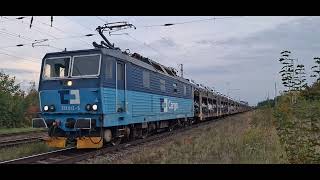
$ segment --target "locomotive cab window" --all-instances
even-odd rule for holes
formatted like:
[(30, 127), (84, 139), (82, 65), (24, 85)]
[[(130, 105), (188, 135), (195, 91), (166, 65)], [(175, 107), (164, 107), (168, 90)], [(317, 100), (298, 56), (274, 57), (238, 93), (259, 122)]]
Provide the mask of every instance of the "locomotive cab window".
[(177, 83), (173, 83), (173, 89), (174, 93), (177, 93), (178, 91), (177, 87)]
[(95, 54), (97, 55), (88, 55), (74, 56), (73, 59), (72, 75), (73, 77), (90, 76), (98, 76), (100, 71), (101, 55), (99, 54)]
[(46, 79), (55, 78), (59, 78), (68, 77), (69, 73), (70, 59), (72, 58), (68, 57), (60, 57), (56, 58), (49, 58), (45, 59), (45, 63), (43, 69), (43, 77)]
[(143, 87), (146, 88), (150, 88), (150, 73), (147, 71), (143, 71)]
[(165, 92), (165, 80), (160, 79), (160, 88), (161, 92)]
[(120, 63), (117, 63), (117, 80), (122, 80), (126, 79), (124, 78), (125, 74), (125, 71), (124, 64)]
[(110, 61), (106, 61), (106, 70), (105, 74), (107, 79), (112, 79), (113, 78), (112, 74), (113, 76), (113, 65), (114, 63), (113, 62), (109, 60)]

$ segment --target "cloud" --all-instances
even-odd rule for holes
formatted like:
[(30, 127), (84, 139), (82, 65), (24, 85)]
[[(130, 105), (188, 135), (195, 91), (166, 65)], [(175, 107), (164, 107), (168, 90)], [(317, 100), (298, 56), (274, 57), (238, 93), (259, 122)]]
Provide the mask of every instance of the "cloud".
[[(314, 56), (319, 56), (320, 44), (320, 36), (316, 35), (320, 33), (320, 24), (319, 17), (289, 17), (283, 16), (243, 17), (212, 21), (206, 21), (198, 23), (183, 24), (169, 27), (156, 27), (148, 28), (144, 26), (188, 21), (206, 18), (209, 17), (185, 17), (181, 16), (167, 17), (109, 17), (100, 17), (109, 22), (125, 20), (137, 26), (136, 30), (130, 29), (126, 30), (133, 38), (124, 35), (112, 36), (107, 36), (110, 41), (123, 50), (129, 48), (131, 52), (137, 52), (167, 66), (171, 66), (177, 68), (180, 63), (184, 64), (185, 75), (204, 84), (215, 87), (221, 92), (235, 96), (255, 104), (264, 98), (269, 90), (270, 98), (274, 89), (274, 83), (278, 83), (278, 89), (282, 89), (278, 74), (280, 67), (278, 59), (282, 50), (287, 49), (293, 51), (293, 57), (298, 58), (309, 70), (312, 65)], [(25, 20), (24, 23), (13, 21), (3, 22), (0, 27), (7, 31), (15, 33), (34, 40), (47, 38), (51, 39), (58, 38), (66, 38), (72, 36), (78, 36), (93, 33), (96, 27), (105, 23), (101, 19), (94, 17), (55, 17), (53, 24), (56, 28), (44, 25), (40, 21), (49, 23), (49, 17), (35, 17), (34, 25), (36, 28), (29, 28), (29, 21)], [(6, 53), (37, 62), (24, 61), (20, 58), (16, 58), (0, 55), (0, 69), (4, 69), (23, 80), (38, 80), (41, 58), (48, 52), (61, 51), (51, 47), (35, 47), (18, 47), (4, 49)], [(49, 45), (64, 49), (71, 50), (92, 48), (92, 41), (100, 42), (102, 38), (98, 35), (93, 37), (55, 40), (48, 41)], [(29, 43), (31, 41), (0, 33), (1, 38), (0, 47), (25, 43)], [(227, 89), (241, 89), (233, 92)]]
[(12, 68), (11, 68), (0, 68), (0, 71), (2, 71), (6, 73), (13, 74), (31, 74), (35, 72), (31, 70), (20, 69)]
[[(215, 57), (224, 63), (217, 63), (213, 57), (211, 61), (202, 61), (204, 62), (196, 65), (198, 67), (190, 66), (189, 71), (193, 73), (199, 79), (209, 79), (206, 77), (210, 77), (209, 83), (223, 84), (225, 82), (231, 82), (232, 85), (241, 89), (241, 95), (247, 98), (251, 104), (257, 103), (269, 93), (271, 98), (274, 94), (274, 83), (278, 83), (278, 90), (280, 87), (280, 78), (278, 74), (280, 67), (278, 60), (281, 50), (290, 49), (293, 53), (293, 57), (298, 58), (300, 63), (305, 64), (307, 71), (312, 65), (312, 57), (317, 56), (320, 49), (320, 37), (315, 35), (320, 33), (320, 23), (319, 18), (302, 18), (285, 23), (278, 24), (278, 26), (257, 32), (245, 37), (234, 37), (219, 41), (212, 39), (203, 40), (196, 42), (202, 44), (214, 44), (225, 50), (219, 55)], [(217, 74), (215, 69), (224, 69)], [(225, 86), (222, 91), (227, 92), (227, 88)], [(205, 70), (199, 74), (199, 69)], [(207, 66), (210, 66), (209, 71)]]
[(167, 38), (163, 37), (161, 39), (151, 42), (149, 45), (153, 46), (157, 48), (161, 47), (161, 48), (165, 47), (170, 48), (174, 48), (178, 47), (178, 45), (175, 41), (168, 37)]

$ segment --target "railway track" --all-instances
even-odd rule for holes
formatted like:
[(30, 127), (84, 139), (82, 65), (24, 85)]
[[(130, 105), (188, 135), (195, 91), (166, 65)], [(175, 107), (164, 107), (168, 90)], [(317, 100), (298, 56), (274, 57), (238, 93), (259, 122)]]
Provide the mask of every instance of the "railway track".
[(9, 147), (24, 144), (36, 142), (43, 141), (43, 138), (47, 136), (48, 135), (44, 132), (46, 131), (38, 131), (36, 132), (24, 132), (5, 134), (1, 134), (0, 139), (0, 148)]
[(8, 137), (19, 136), (24, 135), (37, 134), (47, 132), (47, 130), (42, 130), (40, 131), (36, 131), (22, 132), (8, 133), (4, 133), (0, 134), (0, 138)]
[(24, 137), (26, 138), (12, 139), (8, 140), (0, 141), (0, 148), (7, 147), (8, 147), (24, 144), (30, 143), (43, 141), (44, 140), (43, 137)]
[(206, 121), (182, 128), (177, 129), (172, 131), (167, 131), (157, 134), (151, 136), (144, 139), (140, 139), (125, 143), (120, 144), (116, 146), (104, 147), (100, 149), (77, 149), (74, 147), (67, 148), (59, 150), (34, 155), (20, 158), (6, 161), (0, 162), (0, 164), (71, 164), (75, 163), (97, 156), (106, 154), (112, 152), (116, 151), (120, 151), (128, 147), (132, 147), (144, 144), (153, 141), (159, 140), (163, 138), (171, 136), (175, 134), (190, 130), (190, 129), (198, 127), (203, 126), (225, 119), (227, 117), (222, 117), (212, 120)]

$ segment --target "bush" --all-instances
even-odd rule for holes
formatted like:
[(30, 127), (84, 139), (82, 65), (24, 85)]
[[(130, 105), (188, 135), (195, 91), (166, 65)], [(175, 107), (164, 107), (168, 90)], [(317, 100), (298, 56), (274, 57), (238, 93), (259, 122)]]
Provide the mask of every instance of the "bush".
[(320, 133), (319, 129), (320, 125), (320, 87), (319, 83), (315, 83), (313, 86), (309, 87), (302, 91), (297, 93), (297, 100), (295, 103), (291, 103), (290, 99), (290, 95), (286, 94), (281, 96), (276, 107), (274, 108), (275, 124), (277, 128), (278, 134), (284, 147), (285, 147), (290, 163), (320, 163)]
[(35, 113), (29, 111), (34, 107), (38, 107), (38, 93), (35, 87), (35, 83), (31, 83), (30, 90), (29, 88), (28, 93), (25, 97), (25, 92), (21, 90), (19, 85), (17, 85), (15, 81), (15, 77), (11, 77), (8, 75), (1, 72), (0, 73), (0, 128), (14, 128), (28, 126), (31, 124), (32, 113)]

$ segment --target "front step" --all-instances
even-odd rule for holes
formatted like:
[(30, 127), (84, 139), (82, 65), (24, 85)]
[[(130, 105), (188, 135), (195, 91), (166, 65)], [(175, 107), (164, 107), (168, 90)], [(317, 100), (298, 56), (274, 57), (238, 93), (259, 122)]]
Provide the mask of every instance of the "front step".
[(94, 148), (96, 148), (97, 149), (102, 147), (103, 145), (103, 139), (100, 137), (80, 137), (82, 138), (77, 138), (77, 149)]
[(52, 137), (45, 139), (46, 144), (50, 147), (59, 148), (65, 148), (66, 146), (66, 144), (67, 138), (63, 137)]

